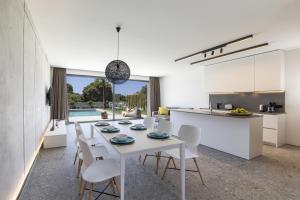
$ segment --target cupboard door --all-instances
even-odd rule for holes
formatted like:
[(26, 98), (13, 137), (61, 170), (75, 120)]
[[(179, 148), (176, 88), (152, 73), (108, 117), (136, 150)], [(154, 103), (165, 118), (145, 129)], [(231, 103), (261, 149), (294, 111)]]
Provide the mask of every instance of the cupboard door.
[(255, 91), (265, 91), (280, 90), (284, 90), (284, 63), (283, 52), (281, 51), (273, 51), (275, 52), (270, 52), (262, 54), (256, 55), (255, 58)]
[(243, 58), (235, 60), (208, 66), (205, 67), (205, 82), (207, 91), (211, 93), (216, 92), (220, 92), (224, 93), (229, 92), (249, 92), (254, 91), (254, 57), (249, 57), (247, 58)]
[(263, 118), (263, 127), (265, 128), (278, 129), (278, 116), (276, 115), (264, 115)]
[(278, 131), (273, 129), (269, 129), (263, 128), (263, 142), (274, 144), (277, 146), (277, 137)]

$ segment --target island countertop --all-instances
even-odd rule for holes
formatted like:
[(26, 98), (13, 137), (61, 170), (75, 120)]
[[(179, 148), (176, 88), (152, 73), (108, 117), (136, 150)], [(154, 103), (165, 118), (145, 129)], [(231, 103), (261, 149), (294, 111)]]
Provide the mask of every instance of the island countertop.
[(229, 111), (225, 111), (215, 110), (210, 111), (209, 109), (170, 109), (170, 111), (182, 112), (198, 114), (209, 115), (216, 116), (227, 117), (238, 118), (245, 119), (250, 118), (263, 117), (263, 115), (261, 114), (254, 114), (247, 116), (234, 116), (229, 114)]
[(248, 116), (234, 116), (228, 115), (229, 111), (212, 110), (212, 112), (208, 109), (171, 109), (170, 120), (172, 122), (174, 134), (178, 133), (182, 125), (191, 125), (199, 128), (201, 135), (201, 139), (199, 143), (200, 144), (249, 160), (262, 154), (263, 138), (263, 115), (255, 114)]

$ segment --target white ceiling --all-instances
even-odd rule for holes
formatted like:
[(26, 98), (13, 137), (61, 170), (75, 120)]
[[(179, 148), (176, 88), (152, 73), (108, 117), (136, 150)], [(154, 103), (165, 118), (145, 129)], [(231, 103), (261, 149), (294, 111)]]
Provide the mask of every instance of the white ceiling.
[(225, 52), (265, 42), (270, 42), (269, 46), (256, 50), (234, 56), (234, 57), (276, 49), (287, 49), (300, 47), (300, 0), (181, 0), (56, 0), (28, 0), (28, 5), (31, 11), (33, 19), (48, 57), (50, 64), (63, 67), (87, 70), (104, 71), (106, 66), (111, 60), (116, 59), (117, 35), (115, 31), (115, 25), (122, 25), (120, 37), (120, 58), (129, 64), (132, 74), (140, 75), (163, 76), (174, 70), (190, 67), (189, 63), (203, 58), (197, 56), (182, 62), (175, 63), (173, 59), (201, 50), (250, 34), (255, 34), (254, 38), (226, 48)]

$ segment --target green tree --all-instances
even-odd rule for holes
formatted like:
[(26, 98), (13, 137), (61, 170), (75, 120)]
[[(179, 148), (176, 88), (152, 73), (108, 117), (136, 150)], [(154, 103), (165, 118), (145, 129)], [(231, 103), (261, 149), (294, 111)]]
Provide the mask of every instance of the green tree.
[(77, 93), (68, 93), (68, 99), (70, 103), (71, 101), (75, 103), (78, 102), (82, 101), (81, 100), (81, 95)]
[(73, 86), (71, 84), (67, 83), (67, 93), (73, 93)]
[(147, 95), (147, 85), (145, 85), (141, 88), (139, 93), (146, 95)]
[(88, 101), (88, 103), (92, 109), (93, 107), (93, 101), (89, 100), (91, 101)]
[(117, 94), (119, 93), (115, 94), (115, 99), (118, 103), (118, 101), (124, 101), (122, 102), (126, 101), (126, 96), (125, 96), (121, 94)]
[(76, 93), (68, 93), (68, 102), (71, 108), (75, 108), (75, 105), (76, 103), (81, 101), (81, 95)]
[(95, 81), (86, 86), (83, 90), (82, 97), (85, 102), (91, 101), (96, 102), (103, 101), (103, 85), (105, 89), (104, 91), (106, 101), (112, 101), (112, 91), (111, 84), (106, 81), (100, 80), (101, 79), (96, 79)]

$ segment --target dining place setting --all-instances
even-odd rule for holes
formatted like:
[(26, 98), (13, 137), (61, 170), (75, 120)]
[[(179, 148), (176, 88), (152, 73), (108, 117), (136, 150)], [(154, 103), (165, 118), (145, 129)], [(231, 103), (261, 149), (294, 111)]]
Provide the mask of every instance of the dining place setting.
[[(170, 138), (170, 134), (165, 131), (160, 130), (153, 128), (154, 126), (154, 122), (147, 122), (147, 118), (144, 123), (137, 123), (133, 124), (130, 120), (121, 120), (117, 123), (120, 125), (132, 125), (128, 127), (130, 128), (128, 129), (135, 131), (146, 131), (146, 134), (147, 138), (157, 140), (161, 140), (168, 139)], [(109, 142), (114, 145), (127, 145), (132, 144), (135, 142), (135, 138), (125, 133), (119, 133), (121, 129), (107, 122), (102, 122), (100, 121), (94, 124), (98, 127), (104, 127), (100, 129), (102, 133), (111, 134), (118, 133), (120, 134), (117, 134), (111, 138), (110, 138)], [(147, 128), (148, 126), (149, 130), (147, 132)]]
[[(134, 143), (135, 139), (133, 137), (123, 133), (119, 134), (116, 135), (109, 140), (111, 144), (118, 145), (126, 145)], [(116, 127), (109, 124), (107, 124), (109, 125), (101, 129), (101, 132), (104, 133), (116, 133), (120, 132), (120, 129)], [(129, 127), (131, 128), (129, 129), (136, 130), (144, 130), (148, 129), (143, 125), (145, 124), (135, 124)], [(120, 125), (131, 125), (133, 123), (129, 120), (121, 120), (117, 123)], [(98, 127), (100, 123), (106, 123), (104, 122), (98, 122), (94, 125)], [(105, 126), (104, 124), (103, 126)]]

